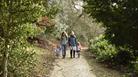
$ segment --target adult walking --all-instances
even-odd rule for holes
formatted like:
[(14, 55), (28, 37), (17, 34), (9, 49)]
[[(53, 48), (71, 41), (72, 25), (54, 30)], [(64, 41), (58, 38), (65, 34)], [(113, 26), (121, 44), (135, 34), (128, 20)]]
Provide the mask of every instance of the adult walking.
[(63, 58), (65, 58), (66, 54), (66, 50), (68, 41), (68, 36), (66, 32), (64, 32), (66, 31), (62, 32), (61, 37), (60, 44), (61, 42), (62, 54)]
[(71, 57), (75, 58), (76, 47), (77, 45), (77, 40), (75, 35), (73, 31), (72, 31), (68, 41), (70, 48), (70, 57), (73, 58)]

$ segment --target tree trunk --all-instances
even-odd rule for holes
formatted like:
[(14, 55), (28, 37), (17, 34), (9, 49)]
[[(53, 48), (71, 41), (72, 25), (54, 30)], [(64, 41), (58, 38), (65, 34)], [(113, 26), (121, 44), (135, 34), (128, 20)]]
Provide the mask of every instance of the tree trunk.
[[(9, 55), (7, 49), (5, 49), (5, 51), (3, 55), (3, 76), (1, 77), (7, 77), (8, 75), (8, 68), (7, 70), (8, 64), (8, 57)], [(6, 46), (6, 48), (7, 48), (7, 47)]]
[(8, 10), (8, 14), (7, 12), (8, 16), (7, 25), (5, 27), (5, 33), (4, 34), (5, 38), (4, 36), (5, 40), (5, 44), (3, 56), (3, 63), (2, 61), (3, 65), (3, 72), (2, 77), (8, 77), (8, 64), (9, 52), (10, 48), (9, 50), (10, 47), (8, 47), (9, 43), (9, 39), (10, 41), (9, 37), (10, 33), (9, 35), (9, 30), (11, 26), (12, 20), (12, 12), (11, 14), (12, 8), (13, 0), (7, 0)]

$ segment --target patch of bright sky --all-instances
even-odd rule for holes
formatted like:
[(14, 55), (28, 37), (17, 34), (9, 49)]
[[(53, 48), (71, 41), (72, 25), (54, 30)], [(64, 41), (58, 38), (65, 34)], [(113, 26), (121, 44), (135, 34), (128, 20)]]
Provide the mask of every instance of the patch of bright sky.
[(118, 4), (116, 3), (111, 4), (114, 6), (115, 6)]
[(79, 10), (82, 10), (83, 2), (84, 1), (76, 1), (75, 4), (75, 8)]

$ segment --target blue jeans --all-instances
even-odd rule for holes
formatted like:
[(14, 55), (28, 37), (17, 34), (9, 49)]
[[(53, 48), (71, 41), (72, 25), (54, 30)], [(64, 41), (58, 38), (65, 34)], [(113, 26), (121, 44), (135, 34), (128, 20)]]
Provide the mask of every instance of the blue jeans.
[(61, 45), (62, 51), (62, 55), (64, 59), (66, 55), (66, 51), (67, 45)]

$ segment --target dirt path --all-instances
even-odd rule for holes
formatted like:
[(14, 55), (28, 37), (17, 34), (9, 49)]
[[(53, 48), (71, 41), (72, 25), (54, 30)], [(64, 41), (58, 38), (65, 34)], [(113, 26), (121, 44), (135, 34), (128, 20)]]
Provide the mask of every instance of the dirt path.
[(83, 56), (82, 56), (79, 58), (72, 58), (74, 59), (69, 58), (69, 51), (67, 51), (67, 57), (64, 59), (57, 59), (55, 63), (54, 70), (52, 72), (50, 77), (96, 77), (94, 73), (91, 71), (89, 70), (91, 70), (87, 62)]

